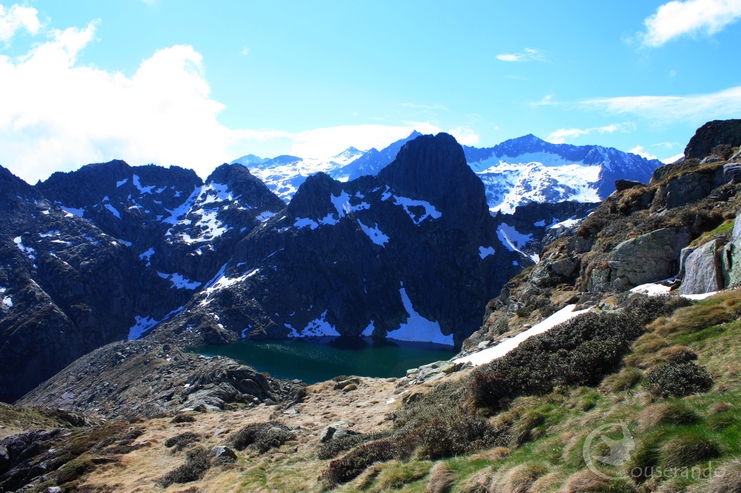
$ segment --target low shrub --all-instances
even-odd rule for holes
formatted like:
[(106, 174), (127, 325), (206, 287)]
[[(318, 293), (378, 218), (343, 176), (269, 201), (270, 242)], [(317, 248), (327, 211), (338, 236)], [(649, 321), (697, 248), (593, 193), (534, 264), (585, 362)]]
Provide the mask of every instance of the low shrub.
[(203, 477), (205, 473), (210, 467), (208, 452), (204, 450), (195, 450), (188, 453), (186, 463), (179, 467), (167, 473), (159, 482), (162, 487), (166, 488), (173, 484), (181, 484), (199, 480)]
[(685, 298), (677, 296), (648, 296), (639, 294), (630, 296), (621, 306), (638, 319), (641, 324), (646, 325), (660, 317), (667, 317), (671, 315), (678, 309), (690, 305), (691, 301)]
[(165, 441), (165, 447), (170, 448), (174, 448), (175, 450), (180, 451), (194, 442), (200, 439), (199, 435), (192, 432), (186, 432), (170, 438)]
[(703, 368), (693, 363), (689, 362), (687, 363), (669, 364), (657, 366), (648, 372), (646, 378), (648, 390), (655, 395), (663, 397), (668, 397), (675, 396), (680, 397), (698, 393), (703, 393), (708, 391), (713, 385), (713, 380), (709, 373)]
[(497, 429), (480, 416), (470, 413), (465, 409), (466, 385), (448, 382), (438, 385), (429, 392), (407, 401), (401, 409), (395, 413), (393, 438), (399, 446), (409, 453), (418, 448), (421, 456), (432, 459), (455, 456), (495, 445), (504, 445), (506, 441), (506, 431)]
[(255, 423), (248, 425), (232, 435), (229, 440), (232, 446), (237, 450), (241, 451), (249, 446), (253, 446), (260, 454), (264, 453), (272, 448), (278, 447), (284, 444), (285, 442), (293, 439), (294, 435), (286, 426), (278, 422), (267, 422), (263, 423)]
[(338, 485), (346, 483), (355, 478), (371, 465), (378, 462), (386, 462), (400, 457), (401, 453), (395, 443), (389, 439), (383, 439), (363, 444), (353, 449), (344, 456), (338, 459), (331, 461), (328, 467), (321, 476), (329, 488), (333, 488)]
[(321, 460), (326, 460), (334, 458), (342, 452), (346, 451), (367, 441), (367, 436), (360, 434), (358, 435), (350, 435), (341, 437), (336, 439), (332, 439), (322, 444), (318, 453), (318, 458)]
[(624, 355), (629, 352), (633, 341), (643, 333), (643, 328), (636, 318), (625, 314), (604, 314), (589, 313), (579, 316), (545, 333), (526, 340), (520, 346), (503, 357), (492, 362), (475, 372), (470, 387), (471, 397), (477, 407), (499, 409), (502, 401), (523, 395), (536, 395), (550, 392), (554, 387), (569, 385), (596, 385), (608, 374), (614, 372), (619, 366)]
[(663, 360), (670, 363), (683, 363), (697, 360), (698, 355), (687, 347), (682, 345), (674, 345), (660, 350), (658, 354), (659, 359)]
[(173, 424), (184, 423), (192, 423), (196, 421), (194, 417), (190, 415), (184, 414), (178, 414), (169, 422)]

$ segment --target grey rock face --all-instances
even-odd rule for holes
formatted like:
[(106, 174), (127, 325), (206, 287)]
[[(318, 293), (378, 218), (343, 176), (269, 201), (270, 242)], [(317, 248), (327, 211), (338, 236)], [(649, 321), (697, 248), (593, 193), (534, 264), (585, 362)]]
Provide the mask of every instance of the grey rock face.
[(716, 254), (718, 244), (717, 240), (713, 240), (696, 249), (688, 255), (684, 264), (684, 274), (680, 290), (681, 294), (698, 294), (716, 291), (722, 288), (723, 282), (719, 263)]
[(678, 270), (678, 263), (681, 250), (690, 243), (690, 234), (685, 228), (663, 228), (641, 236), (622, 242), (613, 250), (605, 267), (593, 269), (590, 280), (590, 291), (605, 291), (612, 287), (618, 291), (623, 291), (635, 286), (668, 278), (674, 276)]

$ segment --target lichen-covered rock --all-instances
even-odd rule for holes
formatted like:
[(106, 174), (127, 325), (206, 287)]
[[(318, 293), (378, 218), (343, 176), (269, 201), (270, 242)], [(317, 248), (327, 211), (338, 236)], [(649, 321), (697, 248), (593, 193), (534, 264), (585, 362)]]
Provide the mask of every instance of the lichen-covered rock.
[(678, 263), (681, 250), (690, 243), (690, 233), (684, 228), (663, 228), (625, 241), (619, 244), (610, 254), (606, 265), (598, 266), (592, 270), (589, 282), (590, 291), (605, 291), (610, 288), (622, 291), (641, 284), (658, 281), (674, 276), (678, 270)]
[(716, 251), (718, 247), (718, 240), (713, 240), (696, 249), (688, 255), (684, 264), (685, 270), (680, 290), (681, 294), (699, 294), (717, 291), (723, 287), (723, 281), (720, 266), (716, 255)]

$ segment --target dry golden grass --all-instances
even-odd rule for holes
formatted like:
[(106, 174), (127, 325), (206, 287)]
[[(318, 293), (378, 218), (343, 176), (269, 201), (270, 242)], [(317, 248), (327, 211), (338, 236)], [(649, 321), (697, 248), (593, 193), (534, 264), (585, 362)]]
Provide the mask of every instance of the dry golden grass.
[(549, 472), (549, 467), (545, 463), (535, 462), (530, 462), (516, 466), (504, 472), (500, 471), (494, 478), (489, 488), (495, 493), (527, 493), (537, 480)]
[(693, 410), (682, 401), (675, 402), (664, 402), (648, 406), (639, 413), (636, 422), (639, 431), (647, 431), (657, 426), (668, 424), (680, 425), (685, 424), (689, 424), (697, 421), (699, 417)]
[[(616, 480), (606, 479), (596, 475), (588, 470), (581, 470), (571, 475), (564, 485), (560, 493), (603, 493), (625, 491), (635, 491), (632, 486), (626, 483), (616, 484)], [(620, 489), (615, 488), (622, 486)]]
[(429, 480), (425, 493), (448, 493), (451, 491), (456, 479), (455, 473), (449, 465), (445, 462), (436, 462), (430, 470), (429, 475)]

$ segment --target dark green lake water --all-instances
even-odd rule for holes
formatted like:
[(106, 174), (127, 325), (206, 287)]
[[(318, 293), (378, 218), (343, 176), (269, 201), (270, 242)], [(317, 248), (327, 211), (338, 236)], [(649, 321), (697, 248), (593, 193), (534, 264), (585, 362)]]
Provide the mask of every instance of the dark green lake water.
[(422, 343), (408, 343), (399, 341), (374, 343), (367, 341), (361, 341), (354, 347), (341, 346), (337, 340), (325, 338), (319, 342), (298, 340), (264, 341), (243, 341), (234, 344), (218, 346), (202, 346), (190, 348), (194, 352), (207, 356), (227, 356), (241, 361), (262, 372), (268, 372), (274, 377), (284, 379), (299, 379), (310, 384), (331, 379), (339, 375), (353, 375), (371, 377), (401, 377), (406, 374), (406, 370), (436, 361), (449, 359), (458, 353), (452, 347)]

